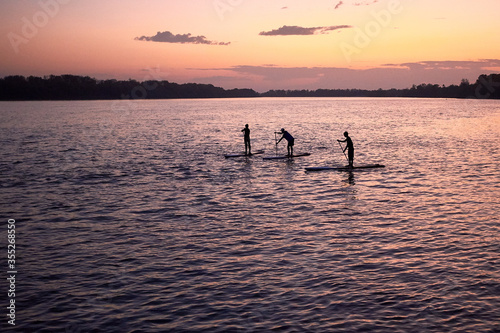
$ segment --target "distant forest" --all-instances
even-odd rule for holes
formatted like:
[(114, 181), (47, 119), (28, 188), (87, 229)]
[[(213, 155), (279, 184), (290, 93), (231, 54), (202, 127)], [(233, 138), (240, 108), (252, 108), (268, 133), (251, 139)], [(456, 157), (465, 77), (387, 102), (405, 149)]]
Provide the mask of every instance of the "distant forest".
[(208, 84), (198, 84), (194, 83), (180, 84), (163, 81), (146, 81), (140, 82), (133, 80), (99, 80), (86, 76), (65, 75), (57, 76), (53, 75), (42, 77), (8, 76), (0, 79), (0, 100), (90, 100), (123, 99), (165, 99), (188, 98), (219, 98), (264, 97), (414, 97), (437, 98), (459, 98), (500, 99), (500, 74), (493, 74), (489, 75), (482, 75), (472, 84), (464, 78), (459, 85), (442, 86), (435, 84), (426, 84), (414, 85), (410, 88), (404, 89), (372, 90), (350, 89), (285, 90), (273, 90), (263, 93), (258, 93), (251, 89), (232, 89), (228, 90)]

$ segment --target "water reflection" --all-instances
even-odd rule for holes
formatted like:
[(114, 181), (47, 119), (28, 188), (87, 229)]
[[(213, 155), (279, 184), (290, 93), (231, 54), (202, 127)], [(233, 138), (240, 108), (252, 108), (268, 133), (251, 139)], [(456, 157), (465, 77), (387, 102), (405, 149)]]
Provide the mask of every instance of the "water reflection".
[(348, 173), (342, 175), (342, 191), (344, 194), (345, 202), (346, 206), (345, 208), (349, 210), (353, 208), (352, 204), (356, 201), (358, 200), (358, 190), (356, 186), (355, 177), (353, 171), (346, 172)]
[(345, 184), (350, 186), (355, 185), (355, 180), (354, 173), (352, 171), (348, 171), (347, 174), (347, 178), (345, 178), (342, 180)]

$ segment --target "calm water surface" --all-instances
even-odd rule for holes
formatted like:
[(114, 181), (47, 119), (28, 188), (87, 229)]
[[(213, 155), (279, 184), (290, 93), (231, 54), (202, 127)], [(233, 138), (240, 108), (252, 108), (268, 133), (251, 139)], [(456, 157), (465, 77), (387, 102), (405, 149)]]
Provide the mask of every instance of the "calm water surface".
[[(2, 248), (6, 249), (7, 219), (16, 219), (17, 234), (16, 329), (25, 332), (495, 332), (500, 332), (500, 241), (499, 237), (500, 185), (500, 101), (421, 99), (351, 99), (272, 99), (37, 102), (0, 103)], [(242, 127), (249, 123), (254, 150), (265, 149), (267, 155), (276, 155), (274, 131), (284, 127), (296, 138), (295, 153), (310, 152), (311, 156), (292, 160), (266, 161), (259, 155), (249, 158), (225, 159), (222, 154), (243, 151)], [(349, 131), (356, 147), (355, 164), (382, 163), (387, 168), (367, 171), (306, 173), (303, 167), (347, 164), (338, 144), (345, 129)], [(6, 291), (5, 268), (1, 287)], [(2, 327), (8, 327), (4, 309)], [(278, 153), (287, 151), (283, 142)]]

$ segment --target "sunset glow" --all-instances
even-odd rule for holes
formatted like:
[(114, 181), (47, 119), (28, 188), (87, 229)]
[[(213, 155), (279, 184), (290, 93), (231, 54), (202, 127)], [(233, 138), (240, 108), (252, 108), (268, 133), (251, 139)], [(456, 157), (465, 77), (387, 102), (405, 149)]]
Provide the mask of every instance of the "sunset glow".
[(226, 88), (252, 88), (258, 91), (273, 89), (361, 88), (365, 89), (402, 88), (421, 83), (458, 84), (463, 77), (474, 82), (478, 75), (500, 72), (500, 22), (497, 17), (500, 10), (500, 2), (496, 0), (483, 0), (472, 2), (444, 0), (440, 1), (373, 0), (353, 1), (346, 0), (288, 1), (241, 0), (141, 1), (51, 0), (29, 1), (6, 0), (0, 3), (1, 33), (0, 51), (2, 55), (0, 77), (11, 75), (37, 76), (64, 74), (86, 75), (100, 79), (155, 79), (181, 83), (190, 82), (209, 83)]

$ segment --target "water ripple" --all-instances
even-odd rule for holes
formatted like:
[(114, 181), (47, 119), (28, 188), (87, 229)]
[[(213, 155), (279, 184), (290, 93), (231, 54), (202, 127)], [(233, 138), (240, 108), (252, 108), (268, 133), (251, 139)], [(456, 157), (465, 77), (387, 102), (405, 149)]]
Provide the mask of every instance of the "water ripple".
[[(500, 330), (499, 224), (500, 158), (498, 129), (489, 124), (497, 122), (500, 105), (495, 101), (376, 99), (239, 99), (192, 101), (132, 101), (127, 116), (115, 113), (109, 101), (2, 103), (0, 113), (2, 211), (7, 218), (15, 218), (19, 255), (18, 329), (29, 332), (373, 332), (495, 332)], [(274, 131), (286, 125), (296, 137), (297, 149), (313, 153), (308, 157), (287, 161), (265, 161), (259, 156), (225, 160), (223, 153), (241, 150), (239, 124), (249, 122), (253, 118), (252, 139), (256, 148), (275, 154)], [(357, 149), (357, 163), (386, 163), (385, 169), (347, 173), (304, 173), (304, 166), (346, 164), (335, 140), (346, 128), (352, 133)], [(463, 135), (474, 131), (476, 147)], [(444, 110), (437, 116), (429, 110)], [(315, 110), (311, 118), (303, 116)]]

